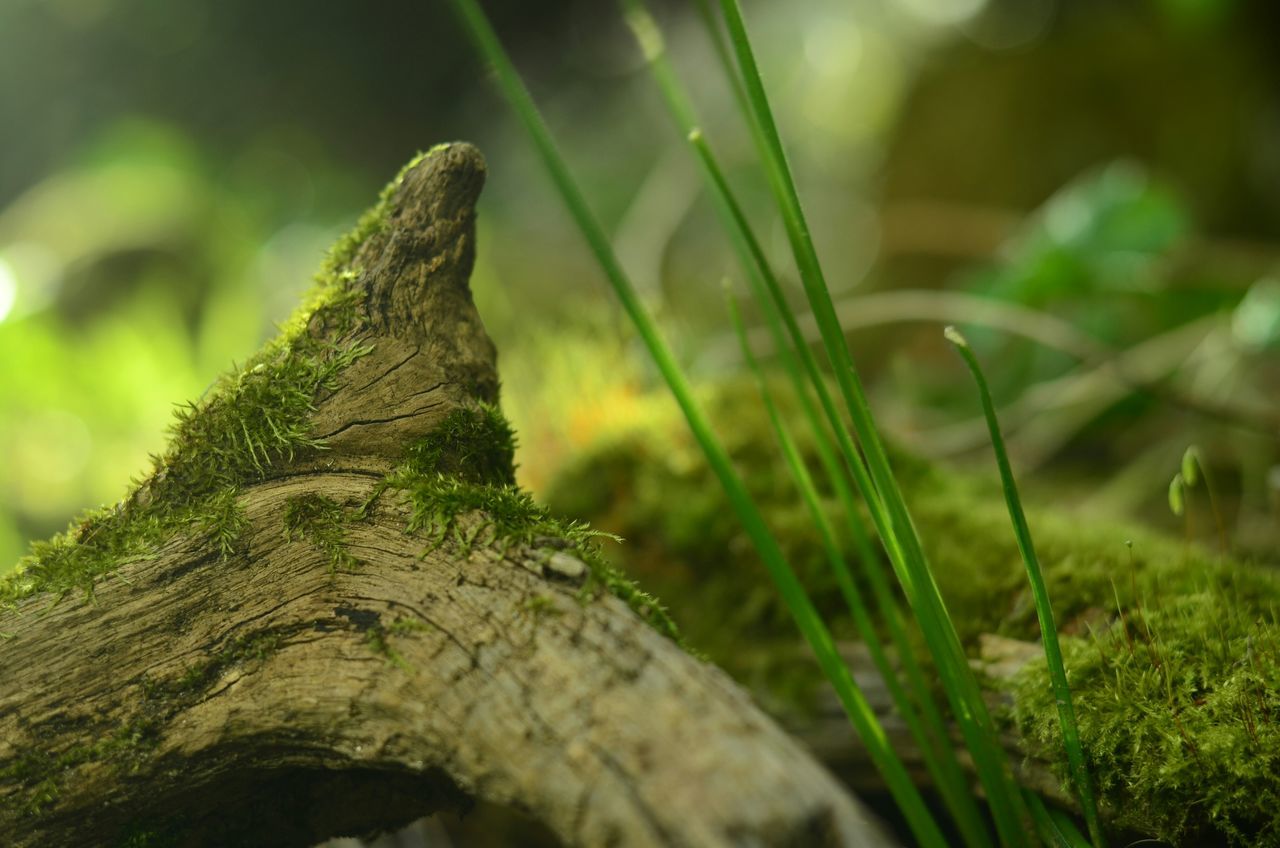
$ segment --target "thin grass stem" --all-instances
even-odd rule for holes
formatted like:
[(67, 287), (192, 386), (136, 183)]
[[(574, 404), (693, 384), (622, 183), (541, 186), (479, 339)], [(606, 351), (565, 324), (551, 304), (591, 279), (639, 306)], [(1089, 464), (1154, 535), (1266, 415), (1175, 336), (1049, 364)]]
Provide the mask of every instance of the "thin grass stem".
[(1083, 836), (1069, 817), (1057, 809), (1049, 809), (1039, 796), (1029, 791), (1025, 791), (1024, 795), (1037, 830), (1045, 844), (1057, 848), (1091, 848), (1090, 844)]
[(964, 336), (955, 327), (947, 326), (945, 337), (955, 346), (971, 372), (978, 389), (1001, 479), (1003, 491), (1019, 548), (1028, 576), (1040, 626), (1050, 679), (1054, 694), (1071, 776), (1092, 841), (1099, 847), (1105, 844), (1098, 816), (1097, 807), (1080, 739), (1073, 703), (1047, 587), (1021, 503), (987, 382), (976, 357)]
[[(924, 718), (928, 738), (919, 740), (936, 783), (967, 845), (988, 845), (985, 828), (956, 756), (943, 719), (912, 646), (899, 607), (880, 560), (873, 548), (846, 477), (851, 470), (864, 493), (870, 494), (869, 509), (882, 539), (893, 540), (886, 511), (876, 495), (867, 471), (807, 346), (796, 348), (788, 344), (781, 327), (786, 324), (798, 334), (798, 328), (781, 295), (781, 289), (755, 237), (706, 143), (696, 131), (690, 139), (712, 183), (714, 195), (738, 250), (755, 299), (761, 307), (781, 362), (792, 384), (814, 438), (814, 446), (827, 477), (841, 505), (850, 534), (879, 609), (901, 661), (911, 690)], [(827, 427), (822, 426), (810, 392), (816, 391), (847, 464), (843, 468), (833, 452)], [(801, 364), (811, 380), (807, 385), (801, 375)], [(892, 558), (896, 551), (886, 548)]]

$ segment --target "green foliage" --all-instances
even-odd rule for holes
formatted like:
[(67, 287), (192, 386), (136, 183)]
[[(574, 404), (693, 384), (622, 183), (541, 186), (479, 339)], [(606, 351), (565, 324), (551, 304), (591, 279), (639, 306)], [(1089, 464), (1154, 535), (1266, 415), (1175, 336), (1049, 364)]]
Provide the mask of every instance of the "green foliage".
[(223, 556), (229, 555), (244, 521), (234, 500), (239, 486), (261, 478), (275, 463), (323, 446), (307, 434), (307, 419), (317, 392), (333, 386), (337, 374), (369, 348), (355, 345), (327, 349), (307, 336), (280, 340), (238, 373), (223, 378), (207, 399), (179, 411), (168, 451), (155, 461), (156, 469), (119, 507), (90, 513), (49, 542), (37, 542), (0, 586), (0, 602), (11, 602), (41, 592), (65, 593), (76, 587), (90, 592), (95, 579), (127, 561), (148, 555), (174, 531), (193, 523), (207, 530)]
[(1051, 602), (1018, 491), (985, 376), (967, 341), (954, 327), (948, 326), (945, 331), (946, 338), (955, 345), (973, 375), (989, 430), (1005, 497), (1019, 551), (1027, 571), (1045, 653), (1046, 663), (1059, 719), (1064, 751), (1070, 766), (1070, 776), (1094, 845), (1105, 845), (1090, 776), (1081, 746), (1071, 692), (1063, 662), (1058, 632)]
[[(1184, 826), (1219, 833), (1277, 832), (1273, 760), (1280, 748), (1257, 721), (1255, 737), (1245, 716), (1275, 710), (1274, 646), (1280, 638), (1273, 611), (1280, 598), (1280, 584), (1268, 570), (1214, 558), (1197, 548), (1092, 517), (1033, 511), (1037, 548), (1054, 606), (1083, 749), (1103, 810), (1139, 832), (1172, 839)], [(915, 496), (916, 516), (927, 539), (934, 539), (929, 552), (962, 635), (971, 643), (983, 632), (1025, 640), (1037, 638), (1036, 609), (1018, 575), (1019, 553), (992, 501), (998, 492), (984, 482), (937, 473)], [(1046, 662), (1037, 659), (1016, 681), (1013, 721), (1033, 743), (1036, 754), (1054, 763), (1064, 778), (1068, 771)], [(1246, 680), (1251, 701), (1232, 704), (1229, 692), (1239, 693)], [(1213, 705), (1195, 703), (1209, 693), (1217, 693)]]
[[(631, 573), (642, 573), (674, 607), (691, 643), (747, 678), (765, 672), (752, 666), (752, 658), (733, 649), (745, 640), (770, 644), (790, 638), (795, 630), (786, 606), (771, 585), (696, 448), (669, 415), (647, 429), (620, 436), (566, 463), (544, 496), (553, 513), (587, 521), (635, 542), (616, 551)], [(755, 385), (737, 381), (709, 387), (703, 399), (713, 426), (724, 435), (726, 448), (777, 536), (786, 557), (810, 591), (819, 610), (840, 638), (854, 637), (836, 578), (827, 563), (806, 504), (796, 496), (790, 476), (775, 448), (769, 422), (759, 407)], [(797, 398), (775, 385), (774, 397), (807, 464), (846, 560), (859, 555), (838, 500), (823, 472), (811, 430), (803, 426)], [(892, 460), (904, 487), (913, 492), (936, 484), (937, 470), (917, 459), (895, 452)], [(697, 608), (681, 608), (684, 581), (697, 582)], [(862, 593), (872, 592), (860, 570), (854, 576)], [(733, 568), (725, 568), (725, 551), (731, 553)]]
[[(1125, 617), (1086, 637), (1064, 639), (1063, 645), (1076, 699), (1079, 731), (1101, 792), (1121, 824), (1175, 843), (1208, 829), (1219, 831), (1237, 846), (1280, 846), (1280, 789), (1274, 776), (1280, 771), (1280, 730), (1273, 718), (1280, 709), (1280, 629), (1274, 613), (1275, 585), (1247, 575), (1230, 577), (1204, 563), (1187, 562), (1186, 573), (1147, 587), (1137, 598), (1123, 591)], [(1020, 675), (1014, 687), (1016, 724), (1038, 753), (1062, 767), (1060, 732), (1053, 721), (1053, 693), (1045, 684), (1045, 665), (1037, 661)]]
[(515, 435), (509, 423), (496, 406), (480, 403), (473, 407), (459, 407), (451, 413), (427, 436), (411, 445), (407, 452), (406, 463), (408, 469), (417, 474), (438, 473), (457, 477), (470, 482), (510, 486), (515, 485)]
[(235, 552), (237, 542), (247, 523), (247, 518), (237, 498), (237, 493), (235, 487), (225, 487), (217, 492), (208, 499), (205, 511), (198, 518), (199, 525), (209, 536), (218, 549), (222, 559), (227, 559)]
[(678, 629), (660, 602), (609, 565), (599, 552), (598, 539), (608, 535), (590, 529), (584, 524), (562, 521), (514, 484), (514, 437), (513, 429), (497, 407), (483, 403), (454, 410), (430, 433), (407, 447), (403, 465), (374, 490), (370, 503), (389, 489), (406, 493), (411, 509), (407, 530), (412, 533), (425, 533), (437, 546), (448, 541), (469, 552), (476, 544), (499, 544), (508, 548), (546, 544), (560, 545), (588, 565), (589, 580), (586, 589), (602, 588), (620, 598), (658, 631), (680, 643)]
[[(157, 471), (145, 485), (153, 488), (152, 498), (205, 498), (219, 489), (262, 478), (267, 468), (283, 460), (292, 460), (300, 451), (322, 447), (308, 435), (308, 419), (319, 391), (334, 389), (337, 375), (371, 348), (354, 343), (336, 347), (300, 332), (277, 340), (248, 362), (244, 369), (222, 377), (205, 401), (189, 404), (177, 412), (168, 452), (157, 461)], [(344, 298), (334, 301), (334, 305), (347, 305)]]
[(1150, 282), (1156, 263), (1189, 234), (1189, 222), (1183, 205), (1172, 190), (1153, 179), (1137, 163), (1118, 161), (1086, 173), (1059, 190), (1025, 224), (1006, 249), (1007, 262), (979, 278), (982, 289), (1025, 305), (1043, 305), (1065, 299), (1076, 301), (1097, 294), (1131, 292)]

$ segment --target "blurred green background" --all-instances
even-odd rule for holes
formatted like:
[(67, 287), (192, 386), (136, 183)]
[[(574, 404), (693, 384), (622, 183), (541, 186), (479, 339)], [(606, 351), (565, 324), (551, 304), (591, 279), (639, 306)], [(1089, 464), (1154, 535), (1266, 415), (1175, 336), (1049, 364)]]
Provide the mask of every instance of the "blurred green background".
[[(1280, 85), (1280, 7), (1268, 0), (760, 0), (744, 3), (830, 280), (881, 417), (898, 439), (923, 455), (989, 461), (975, 400), (940, 332), (942, 322), (963, 324), (990, 368), (1020, 470), (1034, 490), (1087, 509), (1134, 512), (1178, 532), (1163, 497), (1188, 443), (1205, 451), (1238, 547), (1275, 560), (1280, 491)], [(442, 2), (351, 4), (218, 0), (8, 0), (0, 6), (0, 573), (80, 510), (118, 499), (161, 446), (174, 403), (200, 396), (217, 373), (250, 354), (296, 304), (326, 250), (406, 159), (440, 140), (468, 138), (489, 157), (490, 181), (481, 205), (476, 300), (500, 351), (505, 407), (521, 435), (521, 481), (538, 493), (567, 456), (665, 413), (665, 399), (537, 163)], [(736, 371), (719, 282), (737, 270), (685, 149), (666, 116), (613, 3), (486, 2), (634, 276), (695, 376), (712, 381)], [(783, 269), (787, 245), (691, 4), (657, 4), (674, 59), (696, 92), (708, 129)]]

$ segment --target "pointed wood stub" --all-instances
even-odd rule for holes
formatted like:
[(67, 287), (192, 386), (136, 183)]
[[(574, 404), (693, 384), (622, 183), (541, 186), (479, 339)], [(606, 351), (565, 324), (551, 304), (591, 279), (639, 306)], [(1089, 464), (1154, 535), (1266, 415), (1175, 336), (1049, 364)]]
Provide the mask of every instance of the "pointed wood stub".
[(486, 166), (480, 153), (470, 144), (458, 143), (438, 146), (406, 171), (388, 199), (384, 221), (358, 250), (348, 269), (357, 273), (355, 285), (364, 289), (364, 309), (369, 324), (359, 340), (374, 349), (345, 371), (333, 396), (319, 402), (312, 433), (327, 443), (331, 456), (349, 455), (397, 462), (407, 444), (427, 433), (455, 407), (477, 401), (498, 401), (497, 355), (474, 304), (468, 281), (475, 261), (475, 205), (485, 180)]

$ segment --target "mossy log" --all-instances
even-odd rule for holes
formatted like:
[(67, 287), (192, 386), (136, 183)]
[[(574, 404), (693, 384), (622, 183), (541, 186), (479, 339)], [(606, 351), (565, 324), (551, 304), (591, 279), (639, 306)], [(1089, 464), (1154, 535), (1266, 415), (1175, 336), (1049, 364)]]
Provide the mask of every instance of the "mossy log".
[(330, 836), (366, 834), (479, 799), (527, 811), (572, 845), (885, 845), (874, 818), (717, 668), (687, 653), (661, 629), (662, 611), (601, 564), (582, 528), (557, 523), (512, 487), (510, 435), (492, 408), (498, 389), (494, 349), (473, 306), (467, 282), (474, 256), (474, 206), (485, 168), (474, 148), (457, 143), (436, 148), (409, 167), (327, 263), (316, 297), (280, 338), (183, 414), (169, 451), (124, 503), (87, 517), (58, 539), (39, 545), (0, 589), (0, 829), (5, 845), (307, 845)]

